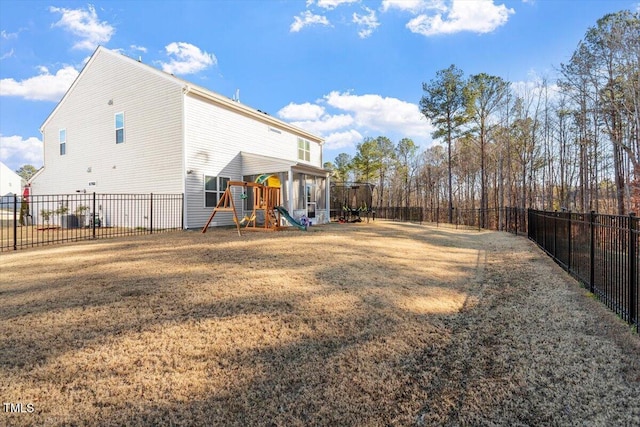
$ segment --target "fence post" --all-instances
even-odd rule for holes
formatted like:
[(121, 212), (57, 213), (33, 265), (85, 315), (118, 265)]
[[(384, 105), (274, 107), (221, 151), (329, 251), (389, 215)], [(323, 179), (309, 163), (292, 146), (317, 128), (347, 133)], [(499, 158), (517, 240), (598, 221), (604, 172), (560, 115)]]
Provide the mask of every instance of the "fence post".
[(628, 235), (629, 239), (629, 251), (628, 249), (629, 257), (628, 263), (629, 269), (629, 277), (628, 281), (629, 287), (629, 305), (628, 309), (629, 317), (629, 323), (633, 324), (634, 322), (638, 325), (636, 307), (637, 292), (638, 288), (637, 277), (637, 270), (638, 266), (636, 260), (636, 255), (638, 250), (635, 233), (637, 233), (637, 229), (634, 225), (637, 219), (634, 213), (630, 213), (629, 216)]
[(154, 233), (153, 232), (153, 193), (150, 193), (150, 234)]
[(589, 215), (590, 237), (590, 271), (589, 288), (591, 293), (594, 293), (595, 268), (595, 215), (596, 215), (595, 211), (591, 211)]
[(541, 211), (543, 212), (538, 212), (538, 216), (542, 217), (542, 241), (543, 247), (545, 251), (549, 252), (549, 248), (547, 240), (547, 220), (548, 218), (547, 211)]
[(96, 194), (94, 191), (92, 194), (92, 211), (91, 215), (92, 233), (92, 238), (95, 239), (96, 237)]
[(571, 272), (571, 266), (572, 244), (572, 223), (573, 221), (571, 212), (569, 211), (567, 215), (568, 217), (568, 225), (567, 223), (568, 231), (568, 250), (567, 267), (567, 271)]
[(553, 218), (554, 218), (553, 225), (554, 244), (553, 249), (553, 257), (557, 260), (558, 260), (557, 253), (557, 219), (558, 215), (557, 211), (554, 211)]
[[(17, 219), (18, 221), (17, 214), (17, 193), (12, 196), (14, 197), (13, 210), (13, 246), (15, 252), (17, 249)], [(28, 221), (27, 219), (27, 223), (28, 225)]]

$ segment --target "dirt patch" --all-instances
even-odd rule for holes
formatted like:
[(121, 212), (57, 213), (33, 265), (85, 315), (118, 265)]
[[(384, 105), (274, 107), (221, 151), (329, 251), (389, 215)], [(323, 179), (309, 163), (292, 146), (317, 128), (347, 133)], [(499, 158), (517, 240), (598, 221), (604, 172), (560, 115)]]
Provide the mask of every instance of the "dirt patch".
[(312, 228), (310, 232), (247, 233), (239, 238), (234, 230), (210, 229), (206, 234), (187, 232), (97, 241), (3, 254), (0, 260), (0, 394), (3, 403), (23, 404), (24, 413), (0, 413), (0, 421), (15, 425), (535, 425), (640, 425), (640, 339), (525, 238), (504, 233), (469, 231), (378, 221), (370, 224), (335, 224)]

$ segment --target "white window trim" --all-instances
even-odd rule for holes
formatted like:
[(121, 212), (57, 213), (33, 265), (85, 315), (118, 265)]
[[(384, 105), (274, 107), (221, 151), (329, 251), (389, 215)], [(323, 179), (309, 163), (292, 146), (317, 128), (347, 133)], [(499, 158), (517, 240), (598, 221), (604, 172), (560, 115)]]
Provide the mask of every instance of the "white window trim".
[[(298, 152), (297, 156), (298, 160), (304, 161), (309, 163), (311, 158), (310, 154), (311, 150), (311, 145), (310, 141), (300, 137), (298, 137), (297, 142), (297, 148)], [(302, 142), (303, 147), (301, 149), (300, 144)], [(301, 157), (301, 153), (302, 151), (302, 155)]]
[[(59, 129), (59, 153), (62, 157), (62, 155), (66, 155), (67, 132), (66, 128), (63, 128)], [(64, 130), (64, 142), (61, 138), (61, 134)], [(64, 144), (64, 153), (62, 153), (62, 147)]]
[[(114, 125), (116, 137), (116, 144), (121, 144), (126, 142), (125, 120), (125, 116), (124, 112), (118, 112), (114, 114)], [(117, 117), (118, 115), (122, 115), (122, 126), (121, 128), (117, 127)], [(122, 141), (118, 143), (117, 133), (119, 129), (122, 129)]]
[[(203, 207), (210, 209), (211, 208), (215, 208), (220, 199), (224, 193), (226, 189), (226, 184), (225, 188), (221, 188), (221, 180), (231, 181), (230, 177), (203, 174)], [(207, 190), (206, 187), (207, 177), (216, 178), (216, 186), (217, 190)], [(212, 206), (207, 206), (207, 193), (212, 193), (216, 194), (216, 203)]]

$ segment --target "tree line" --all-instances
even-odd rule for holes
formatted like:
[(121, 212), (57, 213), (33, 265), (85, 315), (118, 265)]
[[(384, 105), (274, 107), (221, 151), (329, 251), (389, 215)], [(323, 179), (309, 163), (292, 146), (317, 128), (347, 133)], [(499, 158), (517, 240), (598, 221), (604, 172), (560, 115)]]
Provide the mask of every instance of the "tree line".
[(354, 181), (376, 184), (373, 201), (376, 206), (419, 207), (447, 210), (450, 222), (454, 208), (488, 210), (510, 207), (620, 214), (640, 213), (640, 13), (625, 11), (606, 15), (587, 31), (567, 63), (559, 66), (559, 77), (554, 83), (544, 78), (527, 87), (517, 86), (500, 77), (481, 73), (465, 77), (463, 71), (453, 65), (437, 72), (433, 79), (422, 84), (423, 94), (419, 103), (421, 112), (434, 126), (433, 139), (439, 143), (423, 151), (408, 137), (394, 143), (388, 137), (366, 138), (356, 146), (356, 155), (342, 153), (324, 166), (332, 171), (333, 181), (339, 183)]

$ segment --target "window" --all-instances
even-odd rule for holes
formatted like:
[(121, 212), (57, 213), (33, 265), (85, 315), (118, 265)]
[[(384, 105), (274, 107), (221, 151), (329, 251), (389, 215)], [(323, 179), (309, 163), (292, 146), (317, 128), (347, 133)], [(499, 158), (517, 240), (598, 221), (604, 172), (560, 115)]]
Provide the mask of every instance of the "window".
[(60, 154), (61, 156), (66, 154), (66, 129), (60, 129), (59, 132), (59, 138)]
[(116, 113), (115, 116), (115, 126), (116, 140), (116, 144), (124, 143), (125, 139), (124, 130), (124, 113)]
[(310, 161), (310, 145), (309, 141), (301, 138), (298, 138), (298, 158), (299, 160)]
[(222, 177), (209, 176), (205, 176), (204, 182), (205, 198), (205, 207), (209, 207), (213, 208), (217, 206), (218, 201), (226, 189), (230, 178)]

